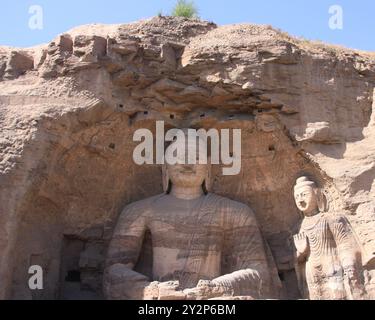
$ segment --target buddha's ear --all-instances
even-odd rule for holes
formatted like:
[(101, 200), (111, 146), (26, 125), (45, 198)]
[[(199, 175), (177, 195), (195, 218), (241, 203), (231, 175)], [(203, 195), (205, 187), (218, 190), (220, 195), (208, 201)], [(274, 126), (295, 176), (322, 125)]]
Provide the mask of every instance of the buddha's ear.
[(207, 193), (211, 192), (212, 182), (212, 176), (211, 178), (212, 169), (211, 160), (209, 156), (207, 159), (207, 170), (204, 182), (204, 186), (205, 190), (203, 190)]
[(164, 163), (162, 166), (162, 177), (163, 189), (164, 193), (169, 193), (170, 181), (168, 172), (166, 163), (165, 165)]
[(317, 199), (317, 201), (318, 207), (320, 212), (326, 212), (328, 209), (327, 199), (323, 191), (319, 188), (314, 188)]

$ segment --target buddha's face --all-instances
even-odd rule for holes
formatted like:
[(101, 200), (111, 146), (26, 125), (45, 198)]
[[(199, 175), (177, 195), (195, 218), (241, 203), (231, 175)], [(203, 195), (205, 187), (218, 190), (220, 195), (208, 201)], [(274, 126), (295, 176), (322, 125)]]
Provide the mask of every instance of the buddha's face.
[(311, 186), (304, 186), (294, 190), (294, 196), (296, 205), (298, 209), (306, 215), (308, 215), (316, 213), (318, 209), (318, 205), (317, 198), (316, 194), (314, 190)]
[(207, 165), (201, 164), (177, 164), (173, 165), (167, 165), (168, 174), (171, 181), (173, 185), (180, 187), (197, 187), (202, 185), (205, 179), (208, 170)]
[[(185, 157), (177, 156), (178, 162), (175, 164), (169, 164), (167, 163), (166, 167), (168, 174), (170, 180), (174, 186), (191, 188), (194, 187), (202, 186), (207, 174), (208, 168), (208, 164), (199, 164), (199, 153), (203, 156), (204, 148), (196, 148), (197, 150), (195, 154), (188, 153), (191, 146), (188, 142), (184, 147), (184, 145), (178, 146), (181, 148), (185, 148)], [(196, 158), (195, 159), (196, 164), (190, 164), (194, 162), (192, 158)]]

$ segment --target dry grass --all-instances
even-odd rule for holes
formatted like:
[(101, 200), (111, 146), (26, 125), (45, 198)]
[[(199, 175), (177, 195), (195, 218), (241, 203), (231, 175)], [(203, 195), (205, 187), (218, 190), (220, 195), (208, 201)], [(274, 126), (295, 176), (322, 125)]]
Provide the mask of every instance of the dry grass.
[(322, 51), (335, 55), (349, 54), (358, 55), (368, 59), (375, 60), (375, 51), (370, 51), (358, 50), (349, 48), (339, 45), (326, 43), (322, 41), (318, 40), (313, 40), (307, 39), (303, 37), (294, 37), (286, 32), (279, 29), (273, 28), (270, 26), (267, 28), (271, 28), (281, 36), (281, 38), (296, 45), (302, 49), (313, 51), (315, 50)]

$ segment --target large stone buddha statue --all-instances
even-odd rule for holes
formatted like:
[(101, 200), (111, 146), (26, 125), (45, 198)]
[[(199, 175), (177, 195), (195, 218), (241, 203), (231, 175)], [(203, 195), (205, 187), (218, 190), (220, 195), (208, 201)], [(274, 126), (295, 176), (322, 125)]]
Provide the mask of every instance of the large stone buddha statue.
[[(108, 251), (104, 276), (104, 294), (109, 299), (196, 299), (227, 298), (255, 299), (275, 297), (278, 285), (277, 271), (263, 239), (253, 212), (247, 205), (210, 193), (210, 166), (206, 164), (181, 164), (165, 165), (163, 171), (165, 193), (133, 203), (125, 207), (118, 220)], [(152, 278), (134, 271), (147, 230), (152, 238)], [(189, 141), (179, 147), (190, 149)], [(201, 142), (194, 150), (203, 151)]]

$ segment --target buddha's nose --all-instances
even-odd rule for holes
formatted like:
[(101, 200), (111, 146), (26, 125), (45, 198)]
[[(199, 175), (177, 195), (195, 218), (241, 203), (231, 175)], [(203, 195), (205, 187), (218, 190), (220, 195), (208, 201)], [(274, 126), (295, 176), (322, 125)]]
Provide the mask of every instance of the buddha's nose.
[(185, 164), (181, 166), (185, 169), (193, 169), (194, 167), (194, 165), (189, 164)]
[(194, 170), (194, 165), (188, 164), (184, 164), (180, 167), (182, 167), (183, 171), (189, 171), (193, 172)]

